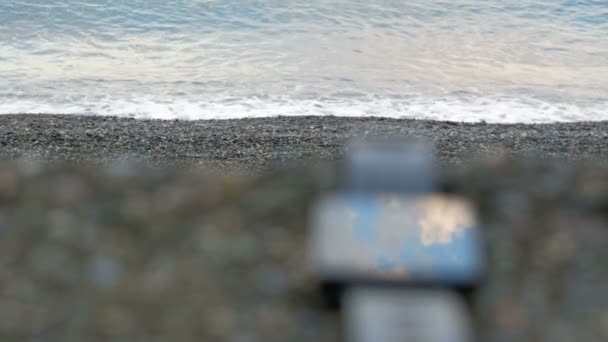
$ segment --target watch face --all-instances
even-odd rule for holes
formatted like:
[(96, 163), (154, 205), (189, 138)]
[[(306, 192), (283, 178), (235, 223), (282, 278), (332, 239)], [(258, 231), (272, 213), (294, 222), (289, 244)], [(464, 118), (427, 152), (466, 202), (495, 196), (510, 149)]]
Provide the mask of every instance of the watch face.
[(312, 214), (312, 233), (311, 247), (313, 266), (326, 281), (378, 281), (456, 285), (469, 285), (477, 281), (483, 267), (477, 222), (473, 209), (467, 201), (459, 197), (435, 194), (417, 196), (357, 194), (343, 194), (327, 196), (319, 201)]

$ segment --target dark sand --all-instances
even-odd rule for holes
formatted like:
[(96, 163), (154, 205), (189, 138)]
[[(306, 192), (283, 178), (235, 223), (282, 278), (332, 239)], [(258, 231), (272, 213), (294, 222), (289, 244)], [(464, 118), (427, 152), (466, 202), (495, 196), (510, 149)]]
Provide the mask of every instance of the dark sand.
[(109, 160), (129, 158), (152, 163), (191, 164), (254, 172), (276, 166), (312, 160), (335, 160), (342, 156), (344, 143), (353, 137), (370, 136), (408, 136), (425, 138), (435, 143), (440, 159), (448, 163), (460, 163), (486, 154), (527, 155), (570, 160), (591, 159), (607, 160), (608, 154), (608, 122), (593, 122), (528, 125), (499, 125), (480, 123), (473, 124), (377, 118), (311, 117), (283, 117), (223, 120), (179, 121), (141, 120), (125, 118), (65, 115), (17, 115), (0, 115), (0, 159), (35, 158), (58, 160)]

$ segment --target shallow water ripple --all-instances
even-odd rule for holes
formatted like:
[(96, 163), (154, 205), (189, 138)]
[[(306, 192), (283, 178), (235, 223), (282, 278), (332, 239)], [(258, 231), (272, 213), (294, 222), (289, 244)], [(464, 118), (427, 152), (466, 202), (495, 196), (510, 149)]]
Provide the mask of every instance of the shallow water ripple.
[(533, 0), (386, 1), (260, 1), (134, 0), (121, 2), (106, 0), (49, 0), (42, 3), (31, 0), (0, 3), (0, 113), (19, 112), (75, 113), (185, 119), (285, 115), (373, 115), (490, 122), (534, 122), (608, 119), (608, 39), (608, 2), (591, 0), (546, 2)]

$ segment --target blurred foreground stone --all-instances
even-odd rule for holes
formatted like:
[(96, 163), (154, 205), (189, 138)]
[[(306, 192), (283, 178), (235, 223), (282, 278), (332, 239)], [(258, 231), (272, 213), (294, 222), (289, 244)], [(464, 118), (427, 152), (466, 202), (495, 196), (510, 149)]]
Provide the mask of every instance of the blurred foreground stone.
[[(257, 177), (213, 176), (196, 170), (138, 167), (123, 163), (100, 167), (46, 165), (34, 163), (0, 163), (0, 341), (332, 341), (339, 340), (338, 317), (323, 307), (313, 278), (306, 266), (306, 219), (308, 205), (320, 192), (337, 187), (339, 180), (335, 165), (323, 165)], [(471, 197), (479, 207), (485, 225), (490, 272), (485, 283), (474, 296), (474, 317), (481, 341), (602, 341), (608, 339), (608, 170), (592, 165), (563, 165), (547, 162), (498, 160), (443, 174), (444, 189)]]

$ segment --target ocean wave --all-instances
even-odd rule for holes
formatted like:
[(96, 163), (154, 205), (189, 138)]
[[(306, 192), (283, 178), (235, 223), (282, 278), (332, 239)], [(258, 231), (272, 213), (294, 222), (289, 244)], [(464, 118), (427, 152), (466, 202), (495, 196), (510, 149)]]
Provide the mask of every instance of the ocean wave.
[(68, 113), (166, 119), (221, 119), (283, 115), (381, 116), (460, 121), (521, 122), (587, 121), (607, 119), (608, 87), (608, 7), (606, 1), (468, 0), (299, 1), (285, 0), (252, 1), (144, 0), (113, 2), (98, 0), (50, 0), (46, 1), (20, 0), (0, 2), (0, 113)]
[(231, 98), (213, 101), (197, 101), (190, 99), (162, 99), (146, 96), (128, 99), (111, 99), (57, 103), (53, 104), (48, 101), (39, 101), (25, 98), (0, 101), (0, 114), (31, 113), (96, 115), (168, 120), (178, 119), (182, 120), (227, 119), (256, 117), (326, 115), (349, 117), (376, 117), (422, 119), (443, 121), (505, 123), (544, 123), (555, 122), (600, 121), (608, 120), (608, 101), (593, 101), (577, 103), (550, 101), (527, 97), (490, 96), (480, 97), (430, 97), (424, 96), (399, 98), (357, 99), (307, 99), (263, 98), (255, 97), (239, 99)]

